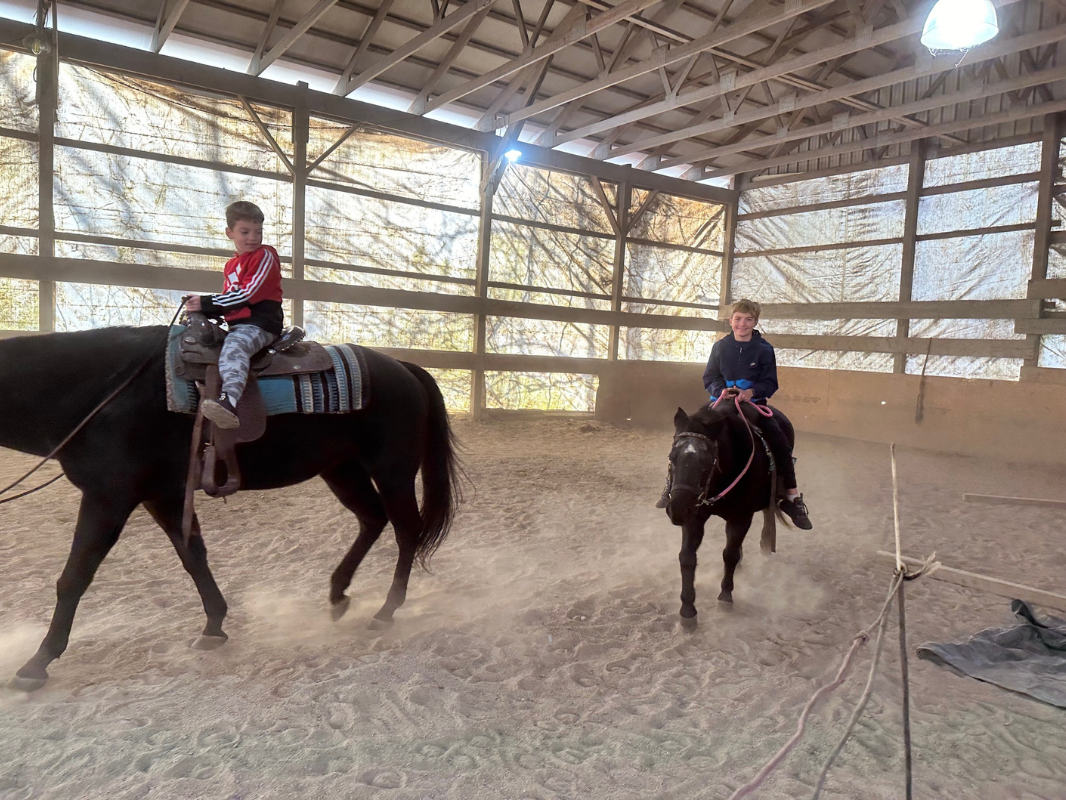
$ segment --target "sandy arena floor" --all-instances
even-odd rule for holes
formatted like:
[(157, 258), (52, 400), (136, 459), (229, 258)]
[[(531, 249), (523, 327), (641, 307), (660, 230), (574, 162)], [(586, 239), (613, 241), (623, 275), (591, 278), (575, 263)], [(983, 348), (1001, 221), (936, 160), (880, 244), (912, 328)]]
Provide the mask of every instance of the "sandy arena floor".
[[(430, 798), (726, 798), (787, 740), (807, 699), (834, 673), (854, 634), (874, 618), (887, 591), (891, 566), (874, 555), (892, 539), (888, 447), (825, 437), (800, 436), (799, 471), (816, 527), (809, 533), (781, 529), (777, 556), (761, 556), (754, 530), (737, 581), (735, 613), (716, 610), (723, 523), (714, 520), (702, 552), (697, 587), (701, 627), (690, 635), (678, 629), (680, 532), (653, 505), (661, 487), (670, 435), (568, 419), (480, 423), (457, 422), (476, 489), (428, 575), (417, 572), (393, 630), (378, 636), (363, 627), (384, 599), (396, 556), (390, 528), (357, 574), (348, 616), (332, 624), (326, 604), (327, 577), (355, 535), (354, 520), (318, 481), (281, 492), (199, 502), (212, 566), (230, 606), (228, 645), (208, 654), (189, 648), (204, 623), (199, 598), (164, 535), (138, 510), (83, 601), (68, 650), (43, 690), (28, 696), (0, 688), (0, 798)], [(1063, 712), (911, 658), (916, 798), (1066, 798), (1066, 742)], [(1066, 472), (905, 450), (900, 453), (905, 550), (917, 556), (936, 549), (946, 564), (1059, 591), (1066, 564), (1065, 511), (964, 505), (962, 491), (1061, 497)], [(46, 628), (77, 509), (77, 492), (63, 482), (0, 511), (0, 676), (4, 681), (35, 649)], [(894, 623), (871, 705), (833, 771), (824, 798), (902, 798), (900, 691)], [(926, 579), (908, 585), (910, 643), (952, 639), (1010, 621), (1009, 600)], [(862, 687), (870, 653), (866, 648), (849, 682), (816, 712), (807, 737), (757, 797), (806, 798)], [(0, 478), (11, 480), (33, 460), (3, 450)]]

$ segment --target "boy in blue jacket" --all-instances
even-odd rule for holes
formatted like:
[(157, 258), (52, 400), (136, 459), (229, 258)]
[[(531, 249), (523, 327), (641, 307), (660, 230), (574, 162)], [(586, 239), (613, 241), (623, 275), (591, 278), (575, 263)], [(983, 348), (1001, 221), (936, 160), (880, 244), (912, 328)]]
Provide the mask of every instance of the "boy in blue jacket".
[[(741, 400), (764, 405), (778, 389), (775, 354), (772, 345), (764, 339), (756, 328), (761, 311), (759, 304), (751, 300), (743, 299), (733, 305), (730, 318), (732, 333), (717, 341), (712, 348), (703, 380), (713, 403), (724, 393), (730, 399), (735, 396)], [(787, 495), (779, 504), (780, 508), (800, 529), (809, 530), (812, 526), (802, 495), (798, 491), (791, 449), (786, 435), (774, 417), (760, 418), (759, 425), (772, 452)], [(660, 503), (665, 507), (665, 494)]]

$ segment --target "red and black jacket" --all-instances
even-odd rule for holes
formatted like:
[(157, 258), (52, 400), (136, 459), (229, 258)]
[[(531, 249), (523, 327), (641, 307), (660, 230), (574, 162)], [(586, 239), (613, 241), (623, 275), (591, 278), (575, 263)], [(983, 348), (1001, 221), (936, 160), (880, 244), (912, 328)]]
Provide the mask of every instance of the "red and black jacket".
[(224, 318), (229, 326), (240, 324), (252, 324), (276, 335), (281, 335), (283, 327), (281, 273), (278, 255), (273, 247), (264, 245), (253, 251), (235, 256), (225, 264), (223, 293), (200, 296), (203, 313), (212, 318)]

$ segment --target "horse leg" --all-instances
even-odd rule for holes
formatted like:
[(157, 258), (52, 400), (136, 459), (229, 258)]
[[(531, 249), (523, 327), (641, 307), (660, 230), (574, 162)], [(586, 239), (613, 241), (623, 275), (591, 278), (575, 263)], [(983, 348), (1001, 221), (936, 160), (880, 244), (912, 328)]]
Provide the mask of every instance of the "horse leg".
[(423, 527), (423, 523), (414, 489), (414, 474), (406, 481), (400, 481), (395, 486), (382, 486), (381, 497), (389, 518), (393, 525), (399, 552), (393, 580), (385, 602), (370, 624), (371, 629), (380, 629), (392, 625), (394, 612), (405, 602), (410, 574), (415, 559), (419, 537)]
[(361, 524), (357, 538), (331, 576), (330, 591), (331, 614), (334, 620), (340, 619), (347, 611), (350, 601), (345, 593), (363, 559), (377, 540), (388, 521), (384, 506), (365, 469), (357, 462), (352, 461), (329, 471), (322, 476), (331, 490), (344, 506), (355, 514)]
[(185, 569), (192, 578), (201, 598), (206, 615), (207, 621), (200, 638), (192, 647), (203, 650), (215, 649), (229, 639), (221, 627), (229, 608), (208, 566), (206, 549), (197, 517), (193, 515), (192, 534), (188, 547), (184, 543), (182, 530), (183, 498), (175, 497), (165, 500), (145, 501), (144, 507), (168, 536)]
[(682, 626), (687, 629), (695, 629), (697, 622), (697, 611), (695, 607), (695, 592), (694, 585), (697, 563), (697, 552), (704, 535), (704, 521), (693, 519), (682, 525), (682, 545), (679, 555), (679, 559), (682, 579), (681, 606), (680, 613)]
[(30, 692), (44, 685), (48, 678), (47, 668), (50, 663), (61, 656), (66, 649), (76, 610), (82, 596), (91, 583), (97, 569), (116, 542), (130, 514), (136, 506), (136, 502), (121, 498), (115, 498), (104, 492), (91, 495), (85, 491), (82, 498), (71, 551), (57, 584), (57, 602), (48, 631), (35, 655), (17, 672), (11, 687)]
[(734, 586), (734, 573), (741, 558), (742, 544), (752, 522), (753, 514), (749, 513), (743, 516), (726, 521), (726, 546), (723, 552), (725, 569), (721, 585), (721, 592), (718, 598), (719, 602), (733, 604), (732, 593)]

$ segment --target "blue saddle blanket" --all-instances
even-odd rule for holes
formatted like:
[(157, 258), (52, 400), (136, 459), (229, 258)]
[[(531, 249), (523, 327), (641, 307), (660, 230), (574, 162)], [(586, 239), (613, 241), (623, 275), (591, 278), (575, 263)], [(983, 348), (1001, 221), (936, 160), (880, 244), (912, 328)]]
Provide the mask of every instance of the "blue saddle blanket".
[[(333, 362), (333, 368), (323, 372), (258, 378), (258, 384), (269, 415), (296, 413), (312, 414), (331, 413), (346, 413), (362, 409), (368, 397), (368, 386), (361, 346), (349, 344), (324, 345)], [(174, 326), (168, 342), (165, 367), (168, 411), (194, 414), (199, 406), (200, 397), (196, 383), (175, 374), (181, 326)]]

